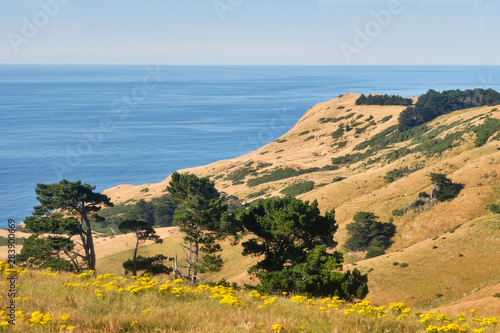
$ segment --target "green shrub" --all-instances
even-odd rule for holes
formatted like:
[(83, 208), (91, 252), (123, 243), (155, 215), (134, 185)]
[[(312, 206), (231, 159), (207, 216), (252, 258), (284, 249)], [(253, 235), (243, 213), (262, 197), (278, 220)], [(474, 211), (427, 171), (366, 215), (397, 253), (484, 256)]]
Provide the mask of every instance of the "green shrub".
[(360, 134), (364, 132), (367, 128), (369, 126), (367, 126), (360, 128), (356, 128), (355, 130), (355, 134)]
[(407, 263), (401, 263), (400, 266), (401, 268), (405, 268), (409, 266), (409, 264)]
[(347, 178), (345, 177), (337, 176), (339, 177), (336, 177), (332, 179), (332, 183), (338, 182), (343, 180)]
[(312, 181), (307, 181), (303, 182), (291, 185), (281, 190), (280, 193), (284, 194), (288, 196), (294, 196), (311, 191), (314, 187), (314, 182)]
[(305, 174), (310, 173), (321, 171), (331, 170), (335, 170), (339, 167), (329, 165), (321, 168), (315, 167), (310, 168), (301, 170), (296, 170), (292, 168), (277, 169), (272, 171), (268, 174), (263, 175), (260, 177), (249, 179), (247, 182), (247, 184), (250, 188), (261, 184), (290, 178)]
[(475, 141), (475, 147), (479, 147), (484, 145), (492, 135), (500, 130), (500, 119), (492, 118), (488, 116), (483, 124), (473, 128), (473, 132), (475, 132), (477, 137)]
[(388, 115), (390, 116), (383, 117), (381, 120), (382, 123), (384, 123), (390, 120), (393, 116), (392, 115)]
[(337, 109), (343, 109), (346, 107), (344, 106), (338, 106)]
[(403, 168), (401, 168), (392, 170), (386, 173), (384, 177), (386, 183), (390, 183), (395, 181), (417, 170), (415, 169), (410, 169), (407, 167)]
[(335, 144), (339, 149), (343, 148), (347, 145), (348, 141), (343, 141), (341, 142), (335, 143)]
[(395, 216), (403, 216), (404, 214), (403, 210), (397, 209), (396, 209), (392, 211), (392, 215)]
[(314, 137), (316, 136), (312, 135), (308, 137), (303, 141), (308, 141), (312, 139), (314, 139)]
[(492, 204), (491, 203), (488, 207), (490, 211), (494, 213), (495, 214), (500, 214), (500, 205)]
[(249, 167), (242, 167), (228, 174), (225, 180), (231, 180), (233, 183), (233, 185), (237, 185), (241, 181), (247, 177), (247, 176), (255, 171), (253, 168)]
[(411, 209), (415, 210), (422, 206), (426, 205), (426, 202), (422, 200), (416, 200), (415, 203), (414, 201), (410, 207)]
[(145, 187), (147, 188), (145, 188), (139, 191), (142, 192), (149, 192), (149, 188)]
[(335, 131), (331, 134), (332, 138), (334, 138), (334, 139), (342, 137), (342, 136), (344, 133), (344, 127), (342, 126), (340, 127)]
[(393, 262), (392, 265), (395, 266), (399, 265), (399, 263), (397, 262)]
[(366, 254), (364, 260), (372, 258), (385, 254), (385, 250), (383, 248), (375, 246), (373, 246), (369, 248)]
[(463, 225), (463, 223), (462, 223), (458, 225), (450, 229), (451, 230), (446, 231), (446, 233), (454, 233), (457, 229)]
[(267, 192), (264, 190), (262, 190), (260, 191), (248, 194), (247, 197), (247, 198), (251, 199), (252, 198), (258, 197), (263, 195)]
[(333, 165), (340, 165), (352, 163), (356, 162), (361, 155), (360, 153), (357, 153), (352, 155), (348, 154), (339, 157), (335, 157), (331, 159)]
[(298, 135), (301, 136), (302, 136), (307, 134), (311, 131), (307, 130), (302, 132)]
[(420, 192), (418, 196), (420, 197), (418, 198), (425, 198), (429, 197), (429, 193), (428, 195), (425, 191), (421, 192)]
[(416, 152), (422, 152), (426, 154), (426, 156), (441, 155), (445, 151), (449, 150), (457, 146), (461, 140), (463, 142), (463, 134), (462, 130), (457, 132), (449, 133), (443, 139), (437, 138), (439, 139), (433, 139), (425, 141), (419, 145), (413, 150)]

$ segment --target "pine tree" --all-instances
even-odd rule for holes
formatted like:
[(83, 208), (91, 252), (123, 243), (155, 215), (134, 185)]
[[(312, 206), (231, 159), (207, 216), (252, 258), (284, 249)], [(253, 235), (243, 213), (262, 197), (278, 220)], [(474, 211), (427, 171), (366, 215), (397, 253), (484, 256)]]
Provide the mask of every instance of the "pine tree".
[(198, 274), (207, 271), (218, 271), (222, 267), (223, 261), (219, 254), (221, 247), (218, 241), (224, 238), (233, 231), (232, 221), (227, 211), (225, 200), (215, 188), (213, 182), (209, 181), (208, 177), (200, 178), (192, 174), (180, 174), (174, 171), (167, 189), (171, 195), (172, 201), (178, 205), (174, 217), (174, 225), (180, 226), (180, 231), (185, 233), (184, 240), (188, 246), (183, 246), (187, 255), (187, 268), (186, 277), (194, 284), (199, 278)]
[[(81, 181), (73, 182), (63, 180), (59, 183), (49, 184), (37, 184), (35, 191), (40, 205), (34, 207), (33, 215), (25, 219), (25, 224), (34, 234), (29, 242), (23, 248), (17, 260), (43, 264), (49, 259), (53, 262), (57, 259), (58, 263), (64, 266), (63, 262), (70, 262), (73, 269), (80, 271), (85, 267), (90, 270), (95, 270), (96, 259), (92, 232), (91, 219), (98, 223), (104, 221), (96, 213), (103, 207), (113, 205), (107, 196), (93, 191), (95, 187), (88, 184), (82, 184)], [(39, 237), (44, 233), (56, 234), (61, 236)], [(79, 236), (79, 242), (74, 241), (73, 236)]]

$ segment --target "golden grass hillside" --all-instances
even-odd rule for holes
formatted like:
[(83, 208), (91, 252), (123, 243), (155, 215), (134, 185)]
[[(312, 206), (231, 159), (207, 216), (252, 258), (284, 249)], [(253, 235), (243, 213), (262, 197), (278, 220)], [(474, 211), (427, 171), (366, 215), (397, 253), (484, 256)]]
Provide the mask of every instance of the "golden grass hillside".
[[(336, 298), (309, 299), (303, 296), (285, 295), (271, 297), (252, 291), (239, 291), (229, 287), (204, 285), (192, 286), (186, 285), (180, 280), (153, 279), (147, 276), (135, 279), (128, 279), (111, 274), (97, 275), (91, 272), (75, 275), (54, 273), (50, 271), (36, 272), (12, 268), (2, 262), (0, 268), (2, 279), (15, 277), (17, 285), (15, 303), (11, 310), (6, 307), (0, 310), (0, 330), (12, 332), (309, 332), (405, 332), (409, 333), (424, 332), (496, 332), (500, 327), (498, 316), (490, 317), (481, 315), (475, 309), (465, 312), (451, 315), (436, 311), (423, 313), (400, 302), (383, 305), (374, 305), (367, 301), (349, 305)], [(10, 300), (4, 300), (8, 287), (7, 281), (2, 281), (0, 288), (2, 292), (2, 305)]]
[[(367, 150), (354, 151), (355, 147), (396, 124), (398, 115), (405, 107), (399, 106), (356, 106), (355, 101), (359, 95), (345, 94), (330, 101), (313, 106), (288, 133), (259, 149), (246, 155), (230, 160), (219, 161), (208, 165), (178, 171), (194, 173), (199, 176), (207, 176), (214, 180), (217, 188), (228, 195), (234, 195), (246, 202), (269, 196), (283, 196), (279, 191), (288, 186), (301, 181), (314, 181), (315, 185), (313, 190), (297, 197), (306, 200), (318, 200), (320, 207), (323, 211), (335, 208), (338, 223), (342, 226), (350, 222), (354, 213), (361, 210), (373, 212), (386, 222), (391, 216), (391, 211), (402, 207), (418, 197), (419, 192), (432, 190), (432, 185), (428, 173), (433, 172), (446, 173), (453, 181), (464, 184), (464, 190), (459, 199), (422, 214), (405, 216), (395, 221), (399, 228), (401, 237), (395, 246), (400, 248), (434, 236), (462, 222), (471, 220), (487, 213), (486, 204), (493, 202), (500, 182), (497, 176), (500, 157), (499, 140), (492, 140), (482, 147), (475, 148), (471, 134), (463, 138), (463, 142), (437, 156), (425, 156), (424, 152), (413, 153), (392, 161), (382, 159), (375, 163), (368, 162), (401, 149), (416, 147), (413, 141), (402, 142), (379, 148), (373, 156), (359, 162), (343, 164), (336, 170), (327, 170), (308, 173), (254, 186), (247, 186), (250, 179), (270, 174), (274, 170), (288, 167), (297, 170), (330, 166), (332, 158)], [(442, 138), (449, 134), (483, 122), (486, 115), (500, 120), (500, 111), (492, 106), (459, 111), (440, 117), (429, 123), (427, 133), (441, 129), (437, 138)], [(163, 195), (170, 178), (160, 183), (139, 186), (123, 185), (104, 191), (115, 203), (131, 202)], [(383, 178), (390, 170), (407, 167), (418, 167), (418, 170), (388, 185)], [(351, 124), (360, 123), (357, 128), (367, 127), (358, 135), (355, 128), (336, 139), (331, 136), (342, 124)], [(336, 238), (341, 242), (345, 239), (345, 231), (342, 227)], [(232, 180), (239, 173), (245, 176), (239, 183)], [(341, 181), (331, 183), (336, 177), (346, 177)], [(336, 122), (324, 122), (329, 119), (342, 119)], [(147, 187), (149, 192), (140, 192)]]
[[(355, 101), (359, 95), (347, 94), (312, 107), (288, 133), (252, 153), (233, 159), (181, 171), (211, 177), (219, 190), (248, 202), (260, 197), (280, 195), (279, 191), (291, 184), (304, 181), (315, 181), (313, 191), (297, 196), (305, 200), (317, 200), (323, 212), (334, 207), (340, 228), (335, 238), (341, 245), (346, 238), (345, 225), (351, 222), (354, 214), (359, 211), (372, 211), (384, 221), (393, 218), (398, 230), (394, 245), (389, 249), (390, 255), (356, 263), (370, 272), (371, 290), (368, 298), (376, 302), (389, 302), (392, 297), (404, 300), (410, 304), (440, 305), (457, 301), (500, 282), (500, 263), (497, 255), (500, 251), (499, 232), (495, 226), (498, 216), (491, 216), (486, 205), (500, 202), (500, 181), (498, 177), (500, 157), (498, 137), (479, 147), (474, 146), (475, 135), (466, 129), (484, 123), (486, 115), (500, 120), (500, 111), (495, 107), (483, 107), (458, 111), (440, 117), (429, 123), (424, 134), (435, 133), (435, 139), (443, 140), (450, 134), (464, 132), (461, 138), (453, 145), (437, 154), (414, 152), (392, 160), (383, 157), (418, 145), (418, 138), (381, 147), (367, 159), (342, 165), (337, 170), (321, 170), (254, 186), (248, 186), (249, 179), (268, 175), (274, 170), (287, 167), (299, 170), (324, 167), (331, 164), (331, 158), (365, 152), (369, 149), (355, 150), (356, 146), (373, 138), (397, 123), (397, 118), (404, 106), (356, 106)], [(428, 175), (432, 172), (444, 173), (455, 182), (465, 186), (457, 199), (429, 207), (418, 213), (412, 211), (400, 217), (393, 217), (391, 213), (394, 209), (400, 209), (417, 198), (421, 191), (431, 192), (433, 186)], [(121, 185), (105, 192), (117, 203), (162, 195), (168, 183), (168, 178), (161, 183), (138, 186)], [(226, 267), (231, 267), (231, 272), (217, 276), (236, 281), (249, 281), (245, 272), (252, 262), (232, 254), (236, 250), (224, 247), (229, 258)], [(406, 167), (416, 170), (388, 184), (384, 179), (389, 171)], [(358, 123), (364, 130), (353, 129), (335, 138), (331, 135), (342, 125)], [(404, 269), (392, 265), (393, 261), (406, 262), (411, 266)], [(443, 247), (433, 250), (432, 243), (443, 242), (448, 251), (443, 253)], [(444, 232), (463, 224), (451, 238)], [(487, 222), (475, 224), (485, 218), (492, 219), (492, 227), (486, 226)], [(494, 310), (498, 311), (498, 298), (488, 301), (496, 304)], [(233, 181), (238, 174), (243, 175), (238, 182)], [(455, 238), (465, 232), (462, 240)], [(478, 232), (466, 233), (478, 228)], [(332, 183), (335, 178), (343, 180)], [(140, 192), (147, 187), (149, 192)]]
[[(395, 242), (385, 255), (363, 261), (364, 253), (345, 254), (347, 269), (357, 268), (369, 274), (369, 292), (367, 299), (376, 304), (386, 304), (390, 302), (404, 302), (409, 306), (427, 310), (439, 307), (457, 313), (475, 308), (489, 315), (500, 314), (500, 298), (492, 295), (499, 293), (500, 277), (500, 217), (491, 213), (486, 206), (493, 203), (500, 204), (500, 145), (499, 136), (493, 136), (483, 146), (475, 147), (475, 135), (470, 128), (486, 123), (488, 117), (500, 120), (500, 112), (497, 107), (484, 107), (458, 111), (440, 117), (427, 124), (425, 130), (410, 139), (372, 148), (363, 144), (378, 137), (397, 124), (398, 115), (405, 108), (400, 106), (356, 106), (355, 101), (359, 95), (347, 94), (312, 107), (288, 133), (259, 149), (240, 157), (180, 171), (210, 177), (221, 192), (239, 197), (244, 204), (263, 197), (284, 195), (279, 192), (290, 185), (306, 181), (314, 181), (314, 189), (297, 197), (306, 200), (317, 200), (323, 212), (332, 208), (336, 209), (336, 219), (340, 227), (335, 236), (341, 247), (347, 236), (345, 227), (357, 211), (369, 211), (378, 215), (383, 222), (392, 218), (397, 228)], [(463, 185), (463, 189), (456, 199), (428, 207), (419, 212), (410, 211), (402, 216), (393, 216), (391, 212), (417, 199), (420, 192), (431, 192), (433, 186), (428, 175), (432, 172), (444, 173), (455, 182)], [(133, 240), (129, 236), (99, 237), (95, 248), (98, 255), (97, 269), (99, 273), (123, 274), (122, 262), (131, 257)], [(228, 242), (223, 245), (224, 268), (221, 272), (203, 276), (206, 281), (217, 281), (223, 278), (231, 282), (252, 283), (246, 271), (258, 259), (241, 256), (241, 246), (232, 247)], [(123, 185), (104, 191), (116, 203), (129, 203), (164, 195), (170, 178), (160, 183), (139, 186)], [(183, 236), (175, 228), (160, 228), (159, 232), (164, 240), (163, 244), (147, 244), (138, 250), (141, 255), (163, 254), (167, 256), (178, 255), (181, 262), (184, 256), (180, 244)], [(270, 175), (275, 171), (285, 168), (312, 172), (250, 186), (253, 179)], [(390, 183), (384, 179), (391, 170), (409, 168), (410, 172)], [(360, 153), (360, 158), (331, 168), (333, 159)], [(454, 138), (453, 143), (436, 153), (431, 153), (450, 137)], [(431, 143), (422, 150), (414, 149), (427, 141)], [(339, 127), (351, 126), (351, 131), (339, 132)]]

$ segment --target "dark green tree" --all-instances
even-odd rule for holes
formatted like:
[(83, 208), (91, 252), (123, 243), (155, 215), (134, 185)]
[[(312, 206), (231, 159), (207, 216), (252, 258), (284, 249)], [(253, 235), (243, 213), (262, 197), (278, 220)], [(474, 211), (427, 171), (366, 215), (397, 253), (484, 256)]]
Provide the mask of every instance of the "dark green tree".
[(75, 247), (75, 243), (67, 236), (59, 236), (39, 237), (35, 233), (25, 240), (20, 254), (16, 255), (16, 262), (24, 262), (26, 266), (32, 267), (47, 268), (49, 267), (56, 271), (58, 270), (65, 271), (71, 271), (75, 269), (77, 264), (71, 258), (75, 257), (72, 253)]
[(219, 271), (223, 263), (222, 257), (218, 253), (222, 250), (219, 241), (235, 230), (231, 218), (227, 212), (227, 206), (225, 202), (225, 198), (221, 196), (208, 177), (200, 178), (192, 174), (180, 174), (174, 171), (167, 189), (171, 195), (172, 201), (178, 205), (174, 218), (174, 224), (180, 227), (181, 232), (185, 233), (184, 239), (188, 246), (182, 246), (186, 250), (187, 258), (187, 270), (186, 277), (194, 284), (198, 278), (198, 274), (207, 271)]
[(155, 207), (152, 202), (146, 202), (143, 198), (136, 203), (134, 212), (133, 212), (137, 217), (138, 220), (142, 220), (146, 221), (149, 226), (151, 227), (155, 225), (155, 218), (154, 213)]
[[(137, 253), (140, 243), (149, 240), (151, 240), (158, 244), (163, 242), (159, 235), (157, 235), (155, 230), (145, 221), (141, 220), (124, 220), (119, 226), (119, 230), (123, 233), (128, 233), (133, 232), (136, 237), (136, 244), (132, 260), (132, 269), (128, 269), (129, 265), (123, 264), (124, 268), (132, 271), (133, 276), (137, 276), (138, 267), (137, 262)], [(141, 262), (142, 264), (141, 269), (148, 269), (148, 267), (144, 268), (145, 258), (141, 257)], [(153, 260), (151, 264), (155, 262), (157, 260)]]
[(251, 268), (251, 272), (266, 271), (281, 271), (287, 262), (299, 263), (304, 261), (308, 253), (318, 245), (328, 244), (332, 246), (336, 245), (333, 241), (333, 235), (337, 229), (334, 209), (322, 216), (316, 200), (311, 204), (292, 197), (284, 198), (276, 198), (260, 199), (240, 216), (245, 229), (256, 236), (243, 243), (244, 255), (264, 256), (264, 258)]
[[(34, 207), (34, 213), (24, 221), (28, 229), (35, 233), (33, 237), (39, 239), (23, 246), (19, 259), (23, 261), (41, 261), (53, 258), (69, 261), (76, 270), (80, 271), (85, 267), (90, 270), (95, 270), (95, 252), (92, 231), (92, 221), (101, 223), (103, 219), (96, 214), (102, 207), (113, 205), (107, 196), (93, 191), (95, 187), (88, 184), (82, 184), (81, 181), (73, 182), (63, 180), (59, 183), (49, 184), (37, 184), (35, 191), (40, 205)], [(56, 234), (61, 236), (45, 238), (40, 236), (45, 233)], [(79, 238), (79, 243), (72, 239), (74, 235)], [(40, 251), (37, 247), (46, 250)]]
[(458, 196), (459, 192), (463, 189), (463, 184), (454, 183), (448, 178), (447, 178), (445, 174), (437, 173), (430, 173), (431, 180), (434, 184), (433, 191), (432, 189), (431, 197), (436, 199), (437, 201), (441, 202), (445, 201), (450, 200)]
[(345, 249), (349, 251), (363, 251), (368, 249), (371, 247), (380, 247), (384, 249), (388, 248), (392, 242), (392, 238), (396, 232), (396, 226), (391, 223), (383, 223), (376, 220), (379, 218), (370, 212), (357, 212), (353, 218), (354, 222), (347, 225), (348, 237), (344, 245)]
[(333, 209), (321, 216), (317, 201), (311, 203), (302, 201), (293, 197), (260, 199), (247, 210), (240, 213), (240, 218), (245, 229), (256, 236), (243, 243), (243, 255), (263, 256), (263, 258), (248, 270), (259, 279), (260, 283), (257, 287), (260, 291), (266, 293), (286, 291), (313, 296), (330, 295), (335, 295), (347, 300), (354, 298), (365, 298), (367, 291), (367, 275), (361, 276), (357, 270), (353, 273), (357, 278), (351, 278), (351, 272), (341, 273), (343, 258), (341, 252), (327, 253), (327, 246), (335, 246), (333, 235), (338, 227), (335, 220), (335, 213)]
[(142, 275), (146, 274), (153, 275), (166, 274), (170, 274), (174, 270), (170, 267), (167, 267), (164, 262), (167, 260), (173, 260), (170, 258), (168, 258), (163, 255), (159, 254), (154, 256), (148, 257), (137, 256), (135, 263), (130, 259), (129, 259), (123, 263), (123, 266), (126, 271), (133, 271), (134, 268), (138, 271), (143, 271)]

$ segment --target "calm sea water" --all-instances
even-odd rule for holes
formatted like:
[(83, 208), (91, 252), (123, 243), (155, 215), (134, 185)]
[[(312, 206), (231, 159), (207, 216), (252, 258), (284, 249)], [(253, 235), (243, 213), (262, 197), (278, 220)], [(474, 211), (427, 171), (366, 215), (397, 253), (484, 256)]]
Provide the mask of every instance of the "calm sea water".
[(420, 95), (429, 89), (442, 90), (446, 89), (493, 88), (500, 91), (500, 67), (368, 66), (350, 67), (322, 66), (245, 67), (239, 66), (83, 66), (0, 65), (0, 227), (5, 227), (9, 218), (21, 221), (32, 213), (32, 207), (37, 204), (34, 189), (37, 183), (53, 183), (65, 178), (73, 181), (78, 180), (97, 186), (98, 191), (124, 183), (137, 185), (162, 181), (175, 170), (207, 164), (218, 160), (232, 158), (252, 151), (284, 134), (312, 105), (331, 99), (343, 93), (378, 93), (397, 94), (407, 97)]

